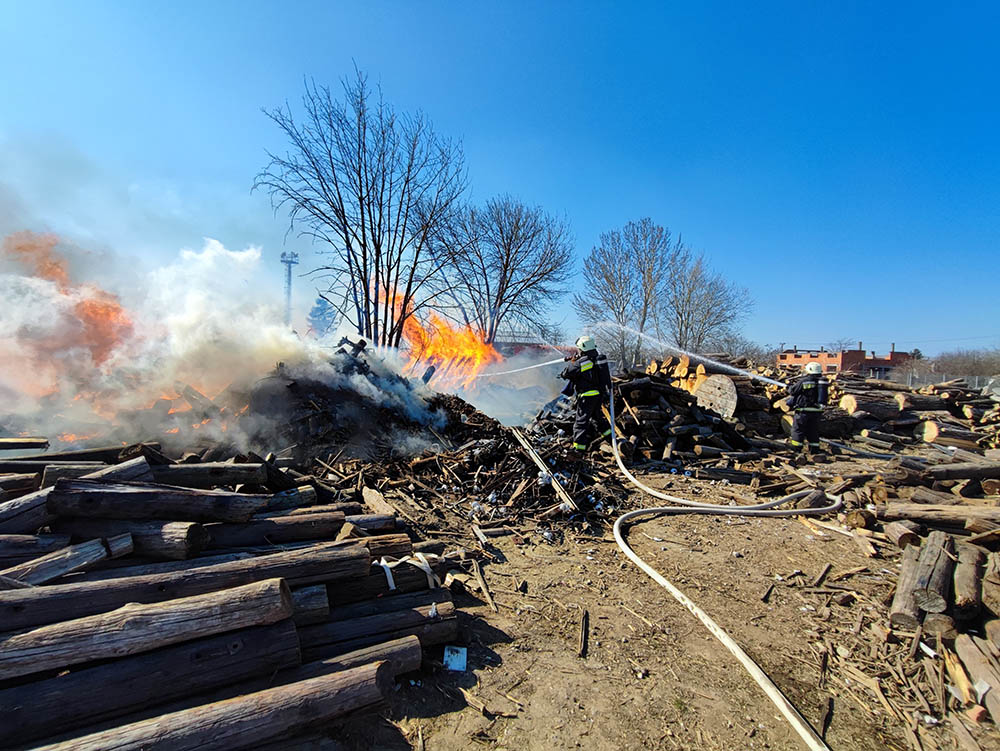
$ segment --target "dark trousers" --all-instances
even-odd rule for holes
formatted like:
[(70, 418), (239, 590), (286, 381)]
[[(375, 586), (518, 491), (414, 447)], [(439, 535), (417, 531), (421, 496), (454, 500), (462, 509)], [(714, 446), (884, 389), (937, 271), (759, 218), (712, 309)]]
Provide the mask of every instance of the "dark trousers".
[(800, 447), (807, 443), (812, 450), (820, 448), (819, 437), (819, 432), (821, 412), (798, 410), (794, 413), (790, 442), (793, 446)]
[(610, 426), (601, 409), (605, 399), (599, 396), (577, 396), (576, 405), (576, 412), (573, 433), (574, 448), (583, 450), (595, 436), (595, 424), (597, 434), (601, 436), (610, 435)]

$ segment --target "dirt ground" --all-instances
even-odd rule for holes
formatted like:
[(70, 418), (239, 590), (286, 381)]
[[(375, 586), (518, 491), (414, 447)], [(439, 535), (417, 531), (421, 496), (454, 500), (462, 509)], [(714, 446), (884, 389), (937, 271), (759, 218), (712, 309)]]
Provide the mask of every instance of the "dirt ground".
[[(469, 671), (460, 674), (433, 668), (398, 685), (374, 732), (370, 718), (345, 727), (349, 747), (441, 751), (473, 748), (512, 749), (803, 749), (805, 745), (731, 654), (682, 606), (622, 555), (607, 529), (603, 538), (569, 536), (553, 545), (533, 534), (520, 546), (511, 538), (499, 538), (484, 574), (500, 612), (494, 613), (475, 592), (455, 598), (462, 611), (462, 633), (469, 650)], [(898, 558), (868, 558), (849, 537), (818, 531), (795, 519), (747, 519), (688, 515), (656, 518), (633, 525), (628, 540), (639, 554), (692, 599), (736, 639), (834, 749), (870, 750), (956, 748), (951, 731), (915, 723), (912, 737), (867, 689), (821, 669), (822, 644), (837, 649), (836, 629), (853, 628), (858, 634), (886, 617), (880, 602), (890, 592), (898, 570)], [(828, 596), (803, 591), (829, 562), (832, 566), (826, 580), (845, 584), (858, 596), (840, 606)], [(996, 731), (972, 730), (983, 750), (1000, 748)], [(586, 657), (579, 656), (582, 611), (589, 612), (589, 643)], [(649, 480), (662, 486), (672, 481), (668, 477)], [(840, 649), (859, 650), (860, 639)]]

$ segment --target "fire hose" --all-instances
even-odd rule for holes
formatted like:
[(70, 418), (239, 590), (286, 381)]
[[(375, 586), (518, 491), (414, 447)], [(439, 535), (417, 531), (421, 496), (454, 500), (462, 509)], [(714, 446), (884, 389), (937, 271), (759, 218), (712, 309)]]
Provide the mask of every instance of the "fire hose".
[(826, 494), (831, 503), (823, 507), (806, 509), (782, 509), (776, 508), (812, 492), (801, 491), (770, 502), (744, 506), (732, 506), (696, 502), (657, 491), (641, 483), (625, 466), (619, 453), (615, 422), (613, 389), (609, 389), (609, 405), (612, 449), (620, 471), (633, 484), (647, 494), (677, 505), (642, 509), (625, 513), (616, 520), (613, 529), (614, 539), (627, 557), (668, 592), (700, 621), (738, 660), (812, 751), (830, 751), (829, 747), (760, 667), (739, 645), (735, 640), (680, 590), (642, 559), (626, 542), (622, 530), (625, 523), (640, 516), (693, 513), (697, 514), (778, 517), (825, 514), (835, 511), (842, 506), (842, 498)]

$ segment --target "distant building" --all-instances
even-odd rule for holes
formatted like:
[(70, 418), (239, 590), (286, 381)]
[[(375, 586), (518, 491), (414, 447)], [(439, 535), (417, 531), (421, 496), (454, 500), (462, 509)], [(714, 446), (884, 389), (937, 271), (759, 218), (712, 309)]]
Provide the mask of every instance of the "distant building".
[(835, 352), (822, 349), (816, 350), (792, 348), (784, 350), (776, 356), (776, 364), (780, 366), (793, 365), (803, 367), (810, 362), (817, 362), (822, 365), (824, 372), (831, 373), (847, 371), (873, 378), (886, 378), (891, 370), (904, 364), (912, 359), (912, 354), (905, 352), (896, 352), (894, 343), (886, 357), (877, 357), (874, 351), (867, 354), (863, 348), (863, 342), (859, 342), (857, 349), (843, 350)]

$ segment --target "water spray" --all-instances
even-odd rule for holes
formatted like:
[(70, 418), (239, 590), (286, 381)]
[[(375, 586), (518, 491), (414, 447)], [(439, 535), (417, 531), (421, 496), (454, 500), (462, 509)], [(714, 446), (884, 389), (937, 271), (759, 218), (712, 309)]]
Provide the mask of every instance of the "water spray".
[(760, 381), (785, 388), (784, 383), (761, 375), (748, 370), (742, 369), (687, 350), (663, 341), (630, 327), (622, 325), (612, 321), (603, 321), (594, 325), (594, 328), (614, 327), (640, 337), (659, 346), (663, 349), (677, 353), (705, 363), (710, 363), (718, 369), (737, 375), (742, 375)]
[(506, 375), (516, 373), (560, 363), (564, 363), (567, 360), (563, 357), (549, 361), (506, 371), (485, 373), (481, 373), (473, 376), (474, 379)]

